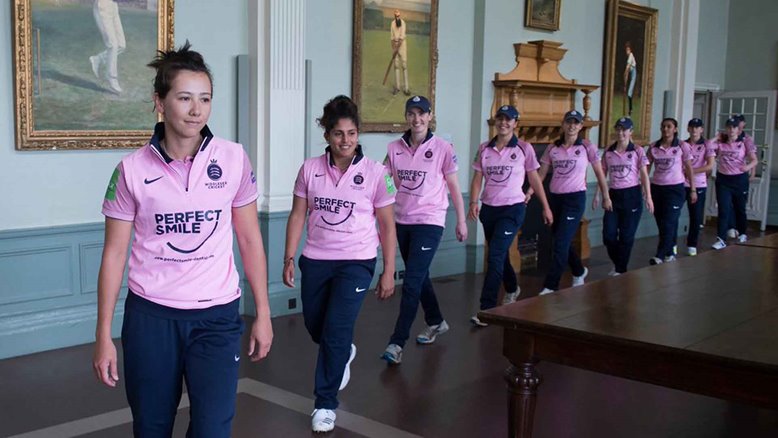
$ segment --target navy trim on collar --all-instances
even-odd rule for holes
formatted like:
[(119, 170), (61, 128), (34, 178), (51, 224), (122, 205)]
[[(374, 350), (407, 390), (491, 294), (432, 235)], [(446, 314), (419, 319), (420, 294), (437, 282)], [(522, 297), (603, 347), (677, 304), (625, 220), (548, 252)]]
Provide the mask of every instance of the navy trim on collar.
[[(519, 141), (516, 135), (514, 134), (511, 139), (506, 146), (510, 148), (519, 146), (518, 145), (518, 141)], [(496, 143), (498, 138), (496, 135), (489, 143), (486, 147), (494, 148), (496, 147)]]
[[(626, 149), (627, 152), (630, 152), (635, 151), (636, 148), (633, 142), (630, 141)], [(608, 149), (608, 151), (613, 152), (615, 152), (618, 144), (618, 142), (614, 142)]]
[[(671, 145), (671, 147), (676, 147), (680, 146), (680, 141), (676, 136), (673, 141)], [(653, 147), (661, 147), (662, 139), (658, 139), (653, 145)]]
[[(405, 132), (402, 136), (402, 138), (408, 146), (411, 146), (411, 130), (409, 129), (405, 131)], [(433, 137), (433, 133), (429, 128), (426, 135), (426, 136), (423, 142), (422, 141), (422, 145), (427, 142)]]
[[(165, 136), (165, 126), (164, 122), (159, 122), (155, 125), (153, 134), (149, 142), (152, 148), (156, 150), (163, 159), (168, 164), (174, 161), (166, 152), (164, 148), (161, 147), (161, 143)], [(198, 152), (204, 151), (214, 137), (208, 126), (206, 125), (201, 129), (200, 133), (203, 138), (202, 146), (198, 150)]]
[[(358, 144), (356, 148), (356, 153), (350, 165), (355, 165), (361, 161), (364, 157), (364, 156), (361, 144)], [(333, 159), (330, 146), (326, 146), (325, 152), (327, 156), (329, 161), (329, 165), (334, 167), (335, 165), (334, 159)]]
[[(580, 146), (584, 145), (583, 139), (579, 136), (574, 143), (573, 146)], [(562, 138), (558, 139), (554, 142), (555, 146), (563, 146), (564, 143), (562, 139), (560, 139)]]
[[(699, 140), (693, 144), (700, 145), (705, 144), (706, 140), (702, 135)], [(686, 140), (688, 142), (686, 143), (692, 144), (691, 141), (691, 137)]]

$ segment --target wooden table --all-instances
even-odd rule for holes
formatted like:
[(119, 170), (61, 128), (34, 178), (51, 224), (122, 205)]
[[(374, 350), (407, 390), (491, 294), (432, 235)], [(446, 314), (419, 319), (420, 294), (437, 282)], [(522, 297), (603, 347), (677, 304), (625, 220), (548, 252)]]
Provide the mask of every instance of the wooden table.
[(478, 317), (483, 321), (504, 328), (503, 353), (511, 363), (505, 374), (508, 383), (509, 437), (531, 437), (536, 394), (541, 378), (534, 365), (542, 360), (705, 395), (778, 409), (778, 251), (769, 248), (735, 245), (720, 251), (710, 251), (674, 262), (636, 270), (619, 276), (481, 312)]
[(748, 246), (752, 246), (769, 248), (778, 249), (778, 233), (768, 235), (748, 240), (748, 241), (738, 245)]

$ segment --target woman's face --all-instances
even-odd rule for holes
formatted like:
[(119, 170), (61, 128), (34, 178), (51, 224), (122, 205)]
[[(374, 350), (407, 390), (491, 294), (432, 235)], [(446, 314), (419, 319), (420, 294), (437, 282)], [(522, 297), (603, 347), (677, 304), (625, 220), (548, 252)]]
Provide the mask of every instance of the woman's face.
[(353, 158), (358, 144), (358, 129), (353, 120), (349, 118), (341, 118), (329, 132), (324, 136), (330, 147), (331, 152), (334, 158)]
[(625, 129), (621, 127), (617, 127), (616, 129), (617, 139), (619, 142), (628, 143), (631, 141), (632, 131), (634, 131), (630, 128), (631, 129)]
[(700, 138), (702, 135), (703, 131), (703, 127), (699, 126), (691, 126), (689, 127), (688, 128), (688, 132), (691, 138)]
[(562, 126), (565, 134), (565, 139), (573, 139), (577, 138), (583, 126), (583, 123), (571, 118), (564, 121)]
[(677, 132), (677, 128), (672, 122), (668, 120), (661, 123), (661, 129), (662, 135), (664, 139), (672, 139)]
[(506, 116), (502, 114), (498, 114), (495, 119), (495, 125), (497, 132), (498, 136), (507, 136), (513, 134), (518, 122), (517, 120)]
[(740, 127), (738, 126), (727, 126), (726, 129), (727, 134), (731, 141), (734, 141), (740, 135), (741, 131)]
[(188, 70), (180, 70), (171, 83), (171, 88), (163, 100), (155, 93), (154, 98), (156, 110), (161, 114), (165, 123), (166, 131), (180, 138), (194, 138), (199, 136), (201, 131), (208, 121), (211, 111), (212, 85), (207, 74)]
[(426, 134), (429, 128), (429, 123), (431, 119), (431, 113), (427, 112), (422, 112), (419, 108), (415, 108), (415, 107), (408, 110), (405, 115), (408, 125), (410, 129), (413, 134)]

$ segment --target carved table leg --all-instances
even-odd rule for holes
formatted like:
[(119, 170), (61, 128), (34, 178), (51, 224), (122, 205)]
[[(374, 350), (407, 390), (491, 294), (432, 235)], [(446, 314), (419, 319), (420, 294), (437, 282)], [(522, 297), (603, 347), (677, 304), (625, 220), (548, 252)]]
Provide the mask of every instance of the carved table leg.
[(539, 373), (536, 371), (534, 363), (529, 362), (516, 366), (512, 365), (505, 371), (504, 375), (508, 388), (508, 397), (509, 437), (514, 438), (530, 438), (533, 430), (533, 423), (537, 389), (542, 379)]

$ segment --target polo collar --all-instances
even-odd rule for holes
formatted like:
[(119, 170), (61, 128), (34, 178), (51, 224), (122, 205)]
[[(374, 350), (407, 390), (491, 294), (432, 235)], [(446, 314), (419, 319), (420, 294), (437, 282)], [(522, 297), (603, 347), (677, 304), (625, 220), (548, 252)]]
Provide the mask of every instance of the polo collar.
[[(406, 130), (402, 137), (402, 138), (408, 146), (411, 146), (411, 130), (409, 129), (407, 130)], [(422, 145), (427, 142), (433, 137), (433, 133), (429, 128), (426, 135), (426, 136), (423, 142), (422, 141)]]
[[(156, 151), (163, 160), (168, 164), (174, 161), (166, 152), (164, 148), (161, 147), (161, 143), (165, 137), (165, 126), (164, 122), (159, 122), (155, 125), (153, 134), (149, 142), (152, 149)], [(200, 134), (203, 138), (203, 142), (197, 152), (201, 152), (205, 150), (214, 136), (206, 124), (201, 130)]]
[[(704, 137), (701, 136), (699, 140), (694, 143), (694, 144), (699, 145), (705, 144), (706, 141)], [(686, 142), (691, 144), (691, 139), (690, 137)]]
[[(635, 151), (635, 147), (634, 143), (630, 141), (626, 149), (627, 152), (630, 152)], [(613, 152), (615, 152), (617, 148), (617, 142), (614, 142), (608, 149), (608, 151)]]
[[(580, 146), (584, 145), (583, 139), (579, 136), (576, 140), (573, 146)], [(562, 139), (560, 139), (562, 138), (558, 139), (553, 143), (557, 146), (563, 146), (564, 143)]]
[[(510, 148), (519, 146), (518, 145), (518, 139), (516, 135), (514, 134), (511, 139), (506, 146)], [(496, 148), (496, 145), (498, 137), (496, 136), (489, 142), (488, 147), (492, 148)]]
[[(361, 161), (364, 157), (362, 147), (359, 143), (356, 148), (356, 153), (350, 165), (355, 165)], [(328, 158), (328, 162), (330, 166), (336, 166), (331, 152), (331, 147), (328, 145), (325, 151)]]
[[(676, 147), (680, 146), (680, 141), (677, 137), (673, 139), (671, 146), (672, 147)], [(656, 147), (661, 147), (662, 140), (660, 139), (655, 142), (653, 146)]]

